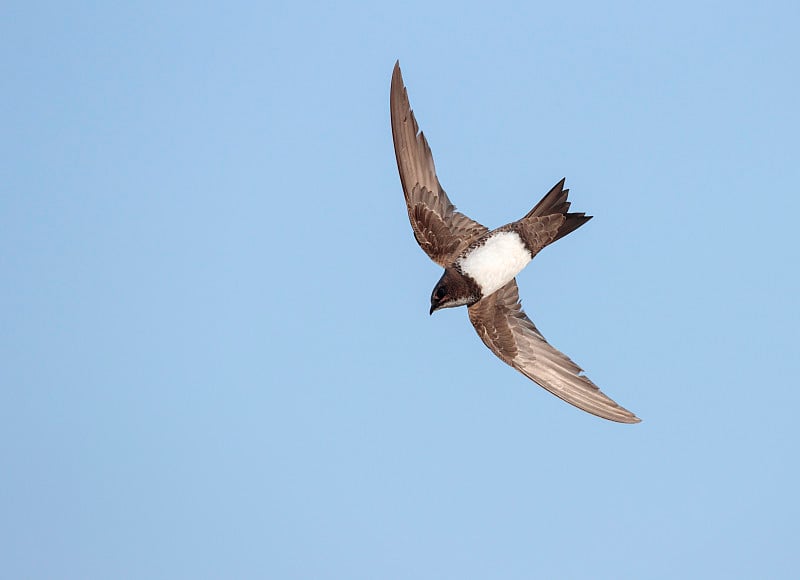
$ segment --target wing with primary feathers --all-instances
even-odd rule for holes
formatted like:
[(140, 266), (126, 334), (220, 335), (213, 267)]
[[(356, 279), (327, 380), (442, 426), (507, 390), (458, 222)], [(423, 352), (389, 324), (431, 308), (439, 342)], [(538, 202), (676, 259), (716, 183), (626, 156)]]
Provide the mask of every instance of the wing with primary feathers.
[(468, 308), (469, 318), (483, 342), (502, 360), (559, 398), (587, 412), (608, 420), (624, 423), (637, 423), (641, 420), (601, 392), (597, 386), (583, 374), (582, 369), (566, 356), (548, 343), (521, 308), (516, 280), (512, 280), (499, 290)]
[(419, 129), (411, 108), (398, 62), (393, 71), (390, 96), (391, 124), (396, 157), (410, 221), (417, 242), (433, 261), (446, 267), (470, 242), (489, 230), (485, 227), (457, 211), (438, 181), (431, 152), (423, 133)]

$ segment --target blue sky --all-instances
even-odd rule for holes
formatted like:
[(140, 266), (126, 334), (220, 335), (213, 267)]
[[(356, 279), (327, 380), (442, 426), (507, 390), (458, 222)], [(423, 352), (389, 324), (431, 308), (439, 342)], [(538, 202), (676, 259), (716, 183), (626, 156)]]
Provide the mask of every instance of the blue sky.
[[(800, 566), (797, 441), (800, 246), (797, 235), (800, 109), (798, 6), (791, 2), (562, 3), (140, 3), (130, 6), (12, 2), (1, 8), (0, 255), (0, 576), (10, 578), (790, 578)], [(596, 219), (541, 253), (518, 278), (524, 307), (546, 337), (580, 364), (601, 388), (644, 420), (634, 427), (610, 423), (576, 411), (501, 363), (479, 342), (462, 308), (428, 315), (428, 298), (441, 271), (417, 248), (408, 225), (391, 142), (388, 102), (391, 69), (400, 58), (413, 107), (430, 142), (441, 182), (461, 211), (492, 227), (521, 217), (564, 175), (576, 209)]]

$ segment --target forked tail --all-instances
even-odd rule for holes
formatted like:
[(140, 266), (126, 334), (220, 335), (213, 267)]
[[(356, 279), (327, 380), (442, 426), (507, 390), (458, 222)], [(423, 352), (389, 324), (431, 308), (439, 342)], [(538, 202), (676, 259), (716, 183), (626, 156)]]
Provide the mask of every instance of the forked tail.
[(576, 213), (568, 213), (570, 203), (567, 199), (568, 197), (569, 189), (564, 189), (565, 177), (555, 185), (525, 217), (540, 217), (555, 214), (560, 214), (564, 215), (566, 219), (559, 229), (555, 237), (550, 243), (565, 236), (589, 221), (594, 216), (586, 216), (584, 212)]

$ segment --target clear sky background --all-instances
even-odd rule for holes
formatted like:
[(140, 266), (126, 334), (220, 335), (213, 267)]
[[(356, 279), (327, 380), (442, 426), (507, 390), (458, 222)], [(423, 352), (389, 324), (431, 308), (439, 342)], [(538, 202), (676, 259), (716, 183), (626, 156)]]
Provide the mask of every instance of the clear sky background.
[[(505, 2), (313, 3), (275, 1), (263, 3), (148, 2), (135, 4), (6, 2), (0, 23), (0, 578), (358, 578), (795, 578), (800, 562), (798, 419), (800, 104), (800, 9), (796, 2)], [(547, 338), (579, 363), (603, 390), (644, 419), (633, 427), (602, 421), (559, 401), (496, 359), (475, 335), (463, 308), (428, 315), (429, 294), (441, 272), (416, 245), (407, 220), (391, 142), (388, 87), (394, 60), (400, 59), (413, 107), (433, 149), (441, 182), (459, 209), (492, 228), (521, 217), (564, 175), (576, 209), (596, 219), (546, 250), (519, 277), (523, 305)]]

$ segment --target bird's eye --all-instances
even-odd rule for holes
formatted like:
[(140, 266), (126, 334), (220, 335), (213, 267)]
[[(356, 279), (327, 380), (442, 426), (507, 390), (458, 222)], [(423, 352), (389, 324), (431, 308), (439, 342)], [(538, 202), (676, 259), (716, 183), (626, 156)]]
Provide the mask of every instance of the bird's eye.
[(436, 290), (436, 298), (440, 300), (446, 295), (446, 291), (445, 288), (441, 287)]

